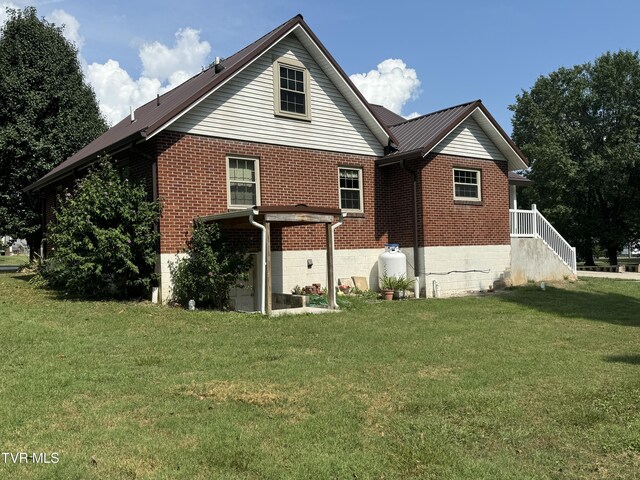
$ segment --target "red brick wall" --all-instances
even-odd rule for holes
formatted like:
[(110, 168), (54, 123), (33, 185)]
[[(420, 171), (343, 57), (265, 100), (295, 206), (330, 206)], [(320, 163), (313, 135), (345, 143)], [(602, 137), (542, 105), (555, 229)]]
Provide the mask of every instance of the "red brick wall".
[[(387, 240), (386, 233), (379, 228), (381, 212), (376, 210), (375, 192), (382, 190), (374, 185), (380, 181), (373, 157), (204, 137), (166, 131), (157, 135), (159, 192), (163, 207), (160, 230), (162, 234), (161, 253), (173, 253), (183, 251), (190, 235), (194, 217), (227, 212), (226, 157), (231, 154), (259, 157), (261, 205), (293, 205), (301, 203), (319, 207), (339, 207), (338, 166), (362, 166), (363, 175), (364, 218), (348, 218), (336, 232), (336, 248), (381, 248)], [(324, 225), (295, 226), (282, 229), (273, 225), (271, 238), (273, 250), (325, 249)]]
[[(424, 227), (421, 236), (425, 246), (484, 245), (501, 245), (510, 243), (509, 215), (509, 195), (507, 162), (497, 162), (433, 154), (428, 156), (420, 176), (422, 193), (424, 200), (421, 216)], [(454, 201), (453, 188), (453, 175), (452, 171), (454, 167), (477, 169), (481, 171), (481, 202), (476, 204)]]

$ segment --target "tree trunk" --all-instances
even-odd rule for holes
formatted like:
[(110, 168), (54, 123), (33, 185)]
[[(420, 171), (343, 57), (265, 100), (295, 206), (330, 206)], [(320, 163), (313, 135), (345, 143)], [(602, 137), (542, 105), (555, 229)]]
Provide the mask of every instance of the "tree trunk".
[(612, 265), (617, 265), (618, 263), (618, 257), (617, 253), (618, 249), (617, 246), (609, 246), (608, 248), (607, 246), (607, 251), (609, 259), (609, 264)]
[(38, 229), (37, 231), (31, 234), (26, 237), (29, 247), (30, 256), (29, 260), (31, 264), (33, 262), (37, 259), (36, 255), (39, 256), (41, 240), (42, 240), (42, 230)]
[(595, 266), (595, 260), (593, 254), (593, 250), (592, 246), (589, 245), (583, 249), (584, 256), (585, 262), (584, 261), (585, 266)]

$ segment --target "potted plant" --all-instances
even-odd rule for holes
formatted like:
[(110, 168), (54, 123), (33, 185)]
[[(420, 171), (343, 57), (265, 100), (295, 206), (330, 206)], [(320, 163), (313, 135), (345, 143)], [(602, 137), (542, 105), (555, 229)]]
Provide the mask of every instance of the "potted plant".
[(408, 297), (407, 292), (413, 285), (413, 280), (406, 278), (404, 274), (395, 279), (394, 292), (394, 298), (399, 299), (403, 299)]
[(380, 279), (380, 287), (382, 291), (383, 298), (386, 300), (392, 300), (396, 286), (397, 279), (393, 276), (388, 276), (385, 270), (383, 275)]

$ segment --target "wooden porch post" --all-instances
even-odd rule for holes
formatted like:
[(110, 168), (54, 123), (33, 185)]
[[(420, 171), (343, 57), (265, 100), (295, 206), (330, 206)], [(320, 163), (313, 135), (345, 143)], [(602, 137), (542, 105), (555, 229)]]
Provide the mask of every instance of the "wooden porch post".
[(265, 221), (266, 237), (266, 244), (264, 253), (266, 257), (265, 259), (266, 271), (265, 280), (266, 284), (264, 289), (266, 298), (265, 307), (266, 315), (270, 315), (272, 311), (272, 280), (271, 257), (270, 227), (270, 222)]
[(328, 309), (334, 309), (336, 296), (334, 280), (334, 259), (333, 236), (332, 223), (325, 223), (326, 229), (327, 275), (327, 283), (328, 305)]

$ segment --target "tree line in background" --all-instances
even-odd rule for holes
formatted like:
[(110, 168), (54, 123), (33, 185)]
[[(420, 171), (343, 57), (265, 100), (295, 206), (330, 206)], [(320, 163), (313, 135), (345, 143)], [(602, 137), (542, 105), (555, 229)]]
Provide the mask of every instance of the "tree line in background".
[(569, 68), (561, 68), (546, 76), (541, 76), (530, 90), (517, 96), (515, 104), (510, 107), (513, 112), (513, 138), (530, 160), (531, 167), (527, 175), (535, 183), (521, 192), (524, 202), (536, 203), (538, 207), (577, 250), (587, 265), (594, 265), (594, 255), (600, 247), (605, 250), (611, 264), (617, 264), (617, 253), (626, 245), (637, 243), (640, 238), (640, 61), (637, 52), (621, 51), (602, 55), (594, 61)]

